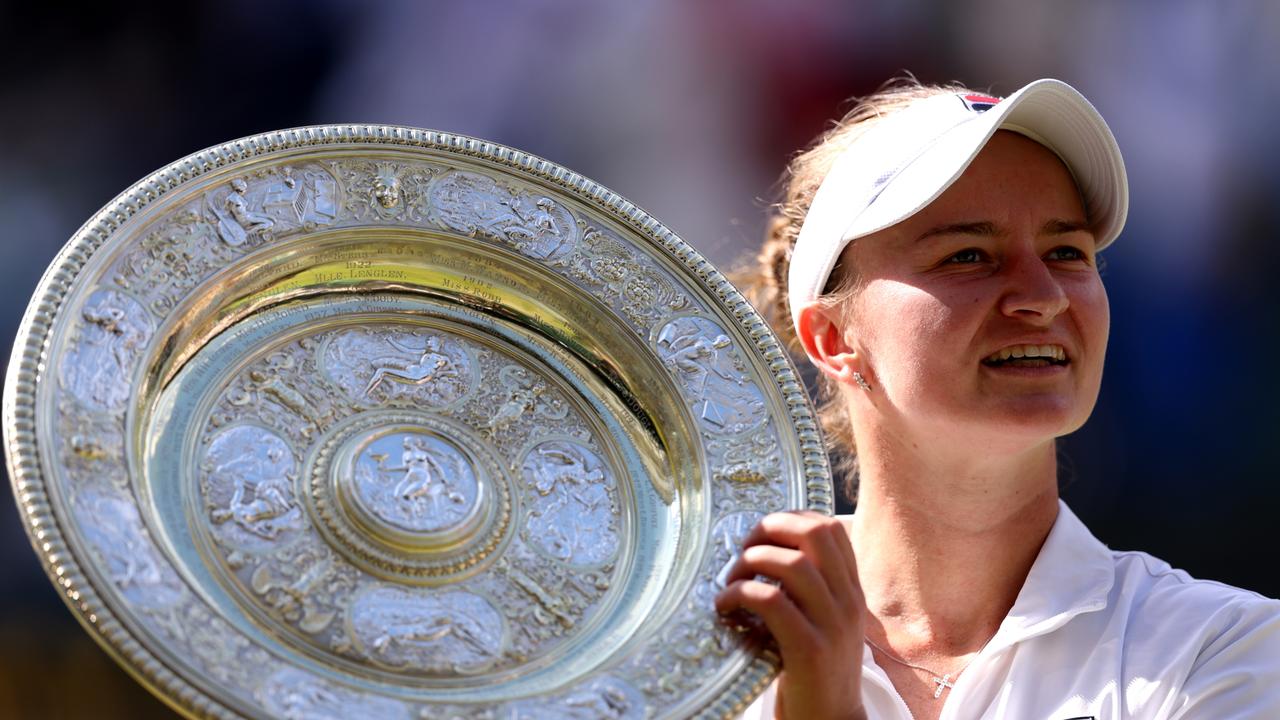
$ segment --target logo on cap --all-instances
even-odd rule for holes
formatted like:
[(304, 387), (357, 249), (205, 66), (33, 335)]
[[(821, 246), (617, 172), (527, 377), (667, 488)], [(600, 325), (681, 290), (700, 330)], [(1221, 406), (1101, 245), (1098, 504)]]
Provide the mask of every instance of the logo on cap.
[(988, 110), (1001, 100), (995, 97), (979, 94), (967, 94), (959, 96), (969, 111), (980, 113)]

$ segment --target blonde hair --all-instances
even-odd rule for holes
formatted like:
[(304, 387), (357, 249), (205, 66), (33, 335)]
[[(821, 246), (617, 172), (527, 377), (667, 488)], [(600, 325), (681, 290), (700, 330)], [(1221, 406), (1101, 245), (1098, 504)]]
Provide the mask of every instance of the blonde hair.
[[(925, 85), (910, 77), (891, 80), (874, 93), (855, 100), (854, 108), (790, 161), (778, 183), (780, 199), (771, 206), (764, 240), (755, 260), (732, 272), (731, 277), (770, 324), (784, 345), (797, 360), (807, 358), (793, 328), (788, 299), (787, 279), (792, 250), (816, 192), (837, 158), (881, 119), (904, 109), (917, 101), (943, 94), (976, 92), (958, 84)], [(857, 456), (851, 421), (840, 384), (819, 373), (817, 411), (835, 473), (848, 498), (855, 502), (857, 485)], [(843, 308), (860, 287), (857, 268), (836, 265), (821, 301), (830, 308)]]

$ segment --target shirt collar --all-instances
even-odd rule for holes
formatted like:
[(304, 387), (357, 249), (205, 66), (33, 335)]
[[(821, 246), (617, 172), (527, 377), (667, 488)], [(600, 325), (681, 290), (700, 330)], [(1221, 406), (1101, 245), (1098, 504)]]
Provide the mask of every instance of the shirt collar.
[(1057, 629), (1077, 615), (1106, 608), (1109, 593), (1114, 583), (1115, 568), (1111, 551), (1093, 535), (1063, 501), (1059, 500), (1058, 515), (1031, 569), (1015, 602), (990, 645), (1010, 645)]

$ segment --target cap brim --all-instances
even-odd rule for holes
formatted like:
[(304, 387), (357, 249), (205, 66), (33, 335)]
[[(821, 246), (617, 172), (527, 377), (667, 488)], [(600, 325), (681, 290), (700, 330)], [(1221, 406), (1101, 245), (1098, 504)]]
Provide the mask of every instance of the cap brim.
[(1100, 250), (1119, 236), (1128, 211), (1128, 187), (1123, 161), (1117, 143), (1102, 117), (1080, 93), (1061, 81), (1044, 79), (1031, 83), (971, 121), (958, 126), (900, 172), (867, 209), (846, 228), (842, 240), (849, 241), (899, 223), (929, 205), (959, 178), (997, 130), (1006, 129), (1021, 133), (1052, 149), (1065, 162), (1079, 189)]

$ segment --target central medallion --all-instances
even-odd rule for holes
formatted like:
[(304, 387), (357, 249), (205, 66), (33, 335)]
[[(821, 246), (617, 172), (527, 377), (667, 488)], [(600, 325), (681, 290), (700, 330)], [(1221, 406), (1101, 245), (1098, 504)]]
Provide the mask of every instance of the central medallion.
[(501, 463), (489, 453), (487, 443), (462, 424), (424, 412), (393, 410), (364, 412), (331, 430), (310, 467), (310, 500), (320, 521), (319, 527), (337, 549), (358, 565), (382, 577), (417, 584), (435, 584), (475, 571), (506, 536), (511, 512), (508, 482)]
[(481, 489), (471, 462), (452, 442), (428, 432), (393, 430), (389, 432), (374, 432), (364, 441), (354, 459), (354, 467), (338, 481), (348, 483), (354, 504), (375, 521), (405, 533), (430, 535), (458, 528), (478, 509)]

